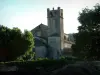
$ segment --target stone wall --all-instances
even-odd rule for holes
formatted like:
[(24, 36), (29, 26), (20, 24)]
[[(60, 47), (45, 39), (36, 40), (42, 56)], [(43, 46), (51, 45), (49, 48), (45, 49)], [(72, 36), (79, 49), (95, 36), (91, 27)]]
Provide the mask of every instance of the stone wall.
[(51, 54), (49, 54), (53, 57), (51, 58), (57, 59), (60, 55), (61, 51), (60, 53), (61, 49), (60, 51), (61, 47), (60, 49), (61, 45), (60, 47), (60, 37), (48, 37), (48, 44), (51, 48), (52, 46)]
[(36, 46), (35, 48), (35, 52), (36, 54), (35, 58), (45, 58), (47, 53), (47, 48), (44, 46)]

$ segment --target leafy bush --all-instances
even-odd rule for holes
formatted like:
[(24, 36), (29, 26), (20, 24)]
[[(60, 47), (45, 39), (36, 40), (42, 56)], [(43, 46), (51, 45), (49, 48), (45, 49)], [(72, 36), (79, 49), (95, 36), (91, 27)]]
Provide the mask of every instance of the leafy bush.
[(31, 51), (27, 54), (27, 53), (17, 58), (15, 61), (26, 61), (31, 60), (35, 60), (35, 52)]
[(15, 66), (16, 66), (20, 69), (23, 68), (24, 70), (31, 71), (39, 67), (40, 69), (42, 67), (43, 68), (47, 71), (53, 70), (59, 68), (60, 68), (65, 65), (73, 63), (75, 63), (75, 61), (68, 60), (70, 61), (66, 60), (60, 60), (62, 59), (58, 60), (48, 59), (43, 59), (45, 60), (40, 60), (26, 61), (12, 61), (8, 62), (0, 63), (0, 65)]
[(32, 51), (32, 49), (34, 46), (34, 39), (32, 33), (29, 31), (25, 30), (23, 34), (20, 29), (16, 27), (15, 27), (12, 29), (9, 28), (2, 25), (0, 27), (0, 52), (1, 54), (0, 55), (4, 53), (3, 57), (6, 57), (6, 60), (9, 61), (14, 60), (18, 57), (26, 53), (30, 53), (28, 52)]

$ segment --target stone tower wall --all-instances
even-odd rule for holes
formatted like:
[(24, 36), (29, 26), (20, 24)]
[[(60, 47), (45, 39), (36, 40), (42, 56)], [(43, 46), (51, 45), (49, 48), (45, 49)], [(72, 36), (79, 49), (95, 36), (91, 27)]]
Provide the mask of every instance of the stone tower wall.
[(62, 8), (61, 10), (59, 6), (57, 10), (54, 10), (54, 7), (53, 10), (47, 9), (47, 13), (48, 25), (48, 44), (51, 48), (52, 46), (51, 55), (50, 53), (51, 58), (57, 59), (57, 57), (58, 59), (61, 54), (62, 49), (63, 51), (64, 43), (64, 37), (63, 24), (63, 11)]

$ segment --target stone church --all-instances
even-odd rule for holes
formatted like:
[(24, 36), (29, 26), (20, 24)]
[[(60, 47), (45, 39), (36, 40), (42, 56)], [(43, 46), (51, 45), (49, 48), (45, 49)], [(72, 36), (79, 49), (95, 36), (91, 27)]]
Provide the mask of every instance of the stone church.
[(59, 57), (63, 55), (63, 56), (70, 55), (71, 55), (72, 49), (71, 51), (71, 46), (74, 42), (74, 39), (72, 35), (70, 34), (66, 34), (64, 33), (63, 24), (63, 8), (62, 10), (59, 6), (55, 11), (54, 7), (51, 11), (48, 7), (47, 12), (47, 22), (48, 24), (46, 25), (42, 24), (42, 23), (33, 29), (31, 31), (34, 36), (35, 44), (35, 48), (33, 50), (36, 54), (36, 56), (34, 57), (39, 58), (43, 58), (47, 57), (48, 58), (59, 59)]

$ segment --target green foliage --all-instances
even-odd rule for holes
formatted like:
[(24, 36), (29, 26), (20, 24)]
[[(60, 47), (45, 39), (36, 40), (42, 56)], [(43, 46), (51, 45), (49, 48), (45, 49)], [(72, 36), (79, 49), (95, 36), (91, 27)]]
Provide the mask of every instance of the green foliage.
[[(0, 48), (5, 48), (8, 44), (10, 41), (10, 36), (9, 35), (11, 34), (9, 34), (11, 31), (12, 30), (2, 25), (0, 27)], [(8, 37), (8, 38), (7, 39), (7, 37)]]
[(79, 31), (75, 36), (75, 43), (76, 44), (72, 45), (73, 52), (73, 55), (77, 56), (86, 60), (87, 59), (96, 60), (100, 60), (100, 54), (99, 56), (100, 50), (100, 46), (99, 48), (100, 44), (100, 5), (98, 4), (96, 4), (93, 9), (90, 9), (86, 8), (82, 10), (83, 11), (79, 13), (79, 15), (78, 19), (81, 25), (78, 27), (78, 31)]
[(1, 62), (0, 65), (13, 66), (17, 66), (19, 69), (20, 71), (20, 67), (21, 68), (25, 69), (22, 71), (26, 70), (24, 71), (33, 71), (35, 69), (36, 71), (36, 68), (41, 68), (41, 67), (47, 71), (45, 72), (50, 71), (63, 67), (64, 65), (71, 64), (75, 63), (75, 61), (69, 60), (70, 61), (66, 60), (60, 60), (46, 59), (48, 58), (41, 60), (27, 61), (15, 61), (5, 62)]
[(74, 62), (78, 60), (78, 61), (82, 61), (82, 59), (72, 56), (62, 56), (61, 55), (60, 60), (72, 61), (74, 61)]
[(46, 60), (50, 60), (47, 58), (37, 58), (36, 61)]
[(19, 28), (15, 27), (12, 29), (6, 27), (2, 25), (0, 27), (0, 49), (1, 47), (0, 51), (2, 52), (2, 48), (4, 48), (5, 49), (6, 47), (6, 52), (8, 52), (7, 56), (7, 60), (10, 60), (8, 61), (13, 60), (14, 60), (18, 57), (26, 53), (28, 54), (28, 53), (32, 51), (32, 49), (34, 46), (34, 39), (32, 33), (26, 30), (25, 30), (23, 34)]
[(16, 61), (24, 61), (31, 60), (31, 61), (35, 59), (35, 52), (31, 51), (30, 52), (23, 55), (17, 58)]
[(30, 48), (33, 47), (34, 47), (33, 38), (33, 37), (32, 33), (26, 30), (24, 32), (24, 38), (26, 42), (27, 40), (27, 44), (28, 43)]
[(98, 4), (97, 3), (94, 7), (94, 9), (90, 9), (86, 8), (81, 11), (83, 12), (80, 12), (78, 19), (81, 24), (82, 25), (78, 27), (79, 32), (83, 32), (84, 31), (88, 32), (99, 31), (100, 27), (100, 19), (99, 21), (100, 17), (100, 5)]

